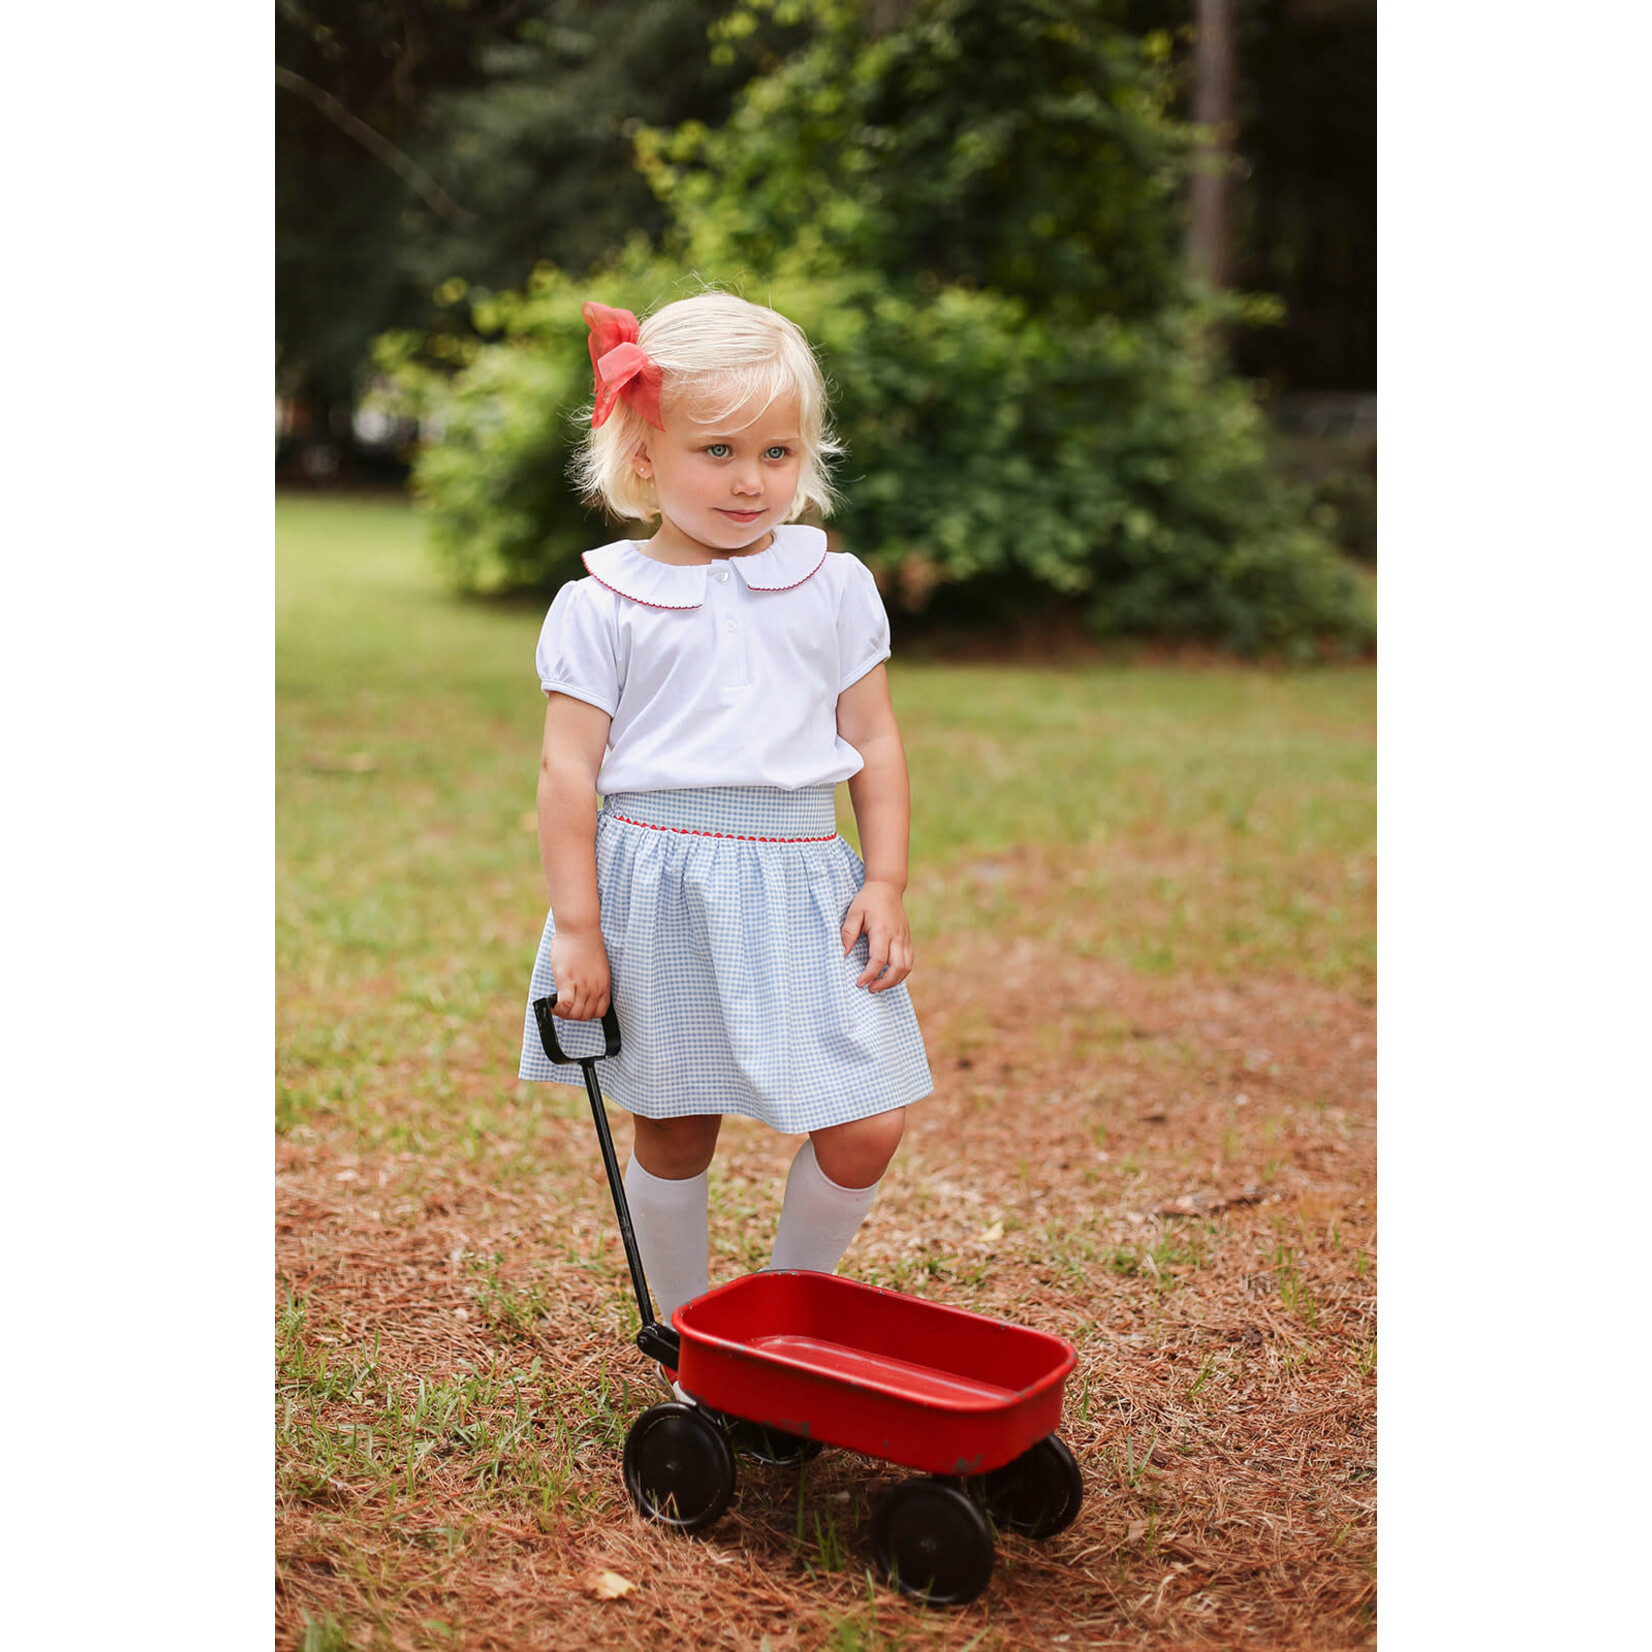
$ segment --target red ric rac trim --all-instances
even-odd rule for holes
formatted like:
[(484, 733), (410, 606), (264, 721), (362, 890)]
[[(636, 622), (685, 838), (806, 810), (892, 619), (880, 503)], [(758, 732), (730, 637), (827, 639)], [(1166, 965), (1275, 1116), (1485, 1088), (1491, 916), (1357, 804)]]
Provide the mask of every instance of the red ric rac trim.
[(614, 593), (640, 605), (662, 610), (677, 611), (686, 611), (702, 607), (703, 603), (677, 604), (664, 604), (637, 597), (605, 581), (591, 568), (588, 560), (582, 555), (582, 562), (590, 575), (600, 585)]
[(796, 588), (813, 577), (824, 564), (828, 551), (823, 548), (819, 561), (801, 578), (790, 585), (782, 586), (765, 586), (748, 582), (749, 589), (767, 593), (788, 591)]
[(826, 842), (833, 841), (839, 835), (835, 832), (819, 836), (789, 837), (753, 836), (660, 825), (639, 821), (620, 815), (614, 811), (608, 811), (609, 818), (627, 824), (652, 830), (738, 841), (784, 844)]

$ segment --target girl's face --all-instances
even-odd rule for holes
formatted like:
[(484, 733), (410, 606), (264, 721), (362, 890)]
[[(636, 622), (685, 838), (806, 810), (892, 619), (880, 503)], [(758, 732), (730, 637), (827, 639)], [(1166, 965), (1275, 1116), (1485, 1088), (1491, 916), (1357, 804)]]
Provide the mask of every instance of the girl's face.
[(804, 457), (795, 395), (764, 406), (758, 400), (714, 422), (700, 422), (687, 407), (666, 410), (664, 432), (651, 432), (637, 459), (639, 474), (653, 479), (660, 504), (661, 527), (653, 542), (658, 548), (685, 554), (722, 555), (759, 548), (788, 513), (798, 487)]

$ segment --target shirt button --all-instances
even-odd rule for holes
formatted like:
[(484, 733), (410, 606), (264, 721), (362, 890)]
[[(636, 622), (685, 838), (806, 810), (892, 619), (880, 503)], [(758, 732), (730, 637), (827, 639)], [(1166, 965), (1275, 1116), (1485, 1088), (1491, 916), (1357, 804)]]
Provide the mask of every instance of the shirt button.
[(730, 576), (728, 570), (724, 569), (715, 570), (714, 577), (718, 583), (727, 583)]
[(724, 628), (726, 632), (733, 633), (739, 629), (739, 622), (732, 618), (724, 620)]

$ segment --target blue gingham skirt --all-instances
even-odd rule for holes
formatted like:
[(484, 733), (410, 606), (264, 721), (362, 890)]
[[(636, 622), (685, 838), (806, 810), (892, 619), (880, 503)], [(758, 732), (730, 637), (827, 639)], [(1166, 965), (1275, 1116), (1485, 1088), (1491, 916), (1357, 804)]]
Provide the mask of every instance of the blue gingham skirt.
[[(875, 994), (855, 985), (869, 958), (865, 934), (844, 958), (840, 930), (849, 905), (864, 883), (864, 863), (835, 830), (834, 787), (797, 790), (745, 787), (623, 793), (606, 798), (595, 835), (600, 917), (621, 1034), (621, 1053), (598, 1068), (604, 1096), (650, 1119), (735, 1112), (792, 1135), (900, 1107), (931, 1093), (933, 1082), (906, 985)], [(542, 1047), (530, 1003), (555, 989), (549, 961), (555, 914), (548, 916), (533, 969), (519, 1072), (522, 1079), (583, 1085), (577, 1064), (553, 1065)], [(602, 1048), (598, 1024), (557, 1023), (563, 1050), (576, 1057)]]

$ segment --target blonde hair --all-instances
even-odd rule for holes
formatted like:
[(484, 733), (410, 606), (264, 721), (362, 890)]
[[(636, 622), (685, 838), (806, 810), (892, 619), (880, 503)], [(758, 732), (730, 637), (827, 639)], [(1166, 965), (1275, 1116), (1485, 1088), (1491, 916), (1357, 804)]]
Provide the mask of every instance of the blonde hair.
[[(812, 506), (827, 516), (839, 499), (825, 472), (825, 463), (843, 451), (830, 428), (825, 380), (806, 338), (795, 324), (771, 309), (713, 289), (665, 305), (640, 323), (638, 345), (662, 369), (662, 410), (690, 408), (697, 422), (716, 423), (756, 400), (765, 408), (790, 394), (797, 396), (803, 457), (798, 486), (785, 519), (793, 522)], [(649, 519), (659, 514), (652, 483), (637, 475), (634, 461), (653, 427), (622, 397), (601, 428), (588, 429), (570, 467), (584, 499), (620, 519)]]

